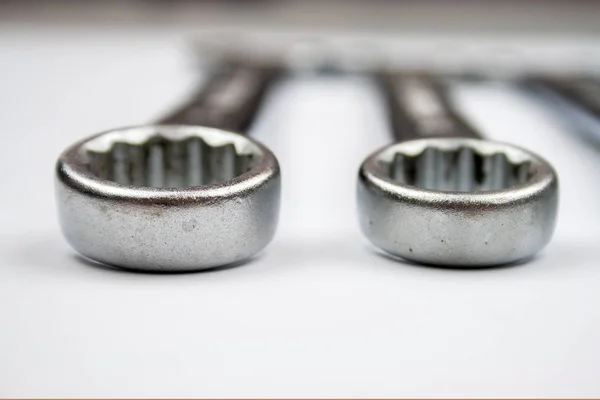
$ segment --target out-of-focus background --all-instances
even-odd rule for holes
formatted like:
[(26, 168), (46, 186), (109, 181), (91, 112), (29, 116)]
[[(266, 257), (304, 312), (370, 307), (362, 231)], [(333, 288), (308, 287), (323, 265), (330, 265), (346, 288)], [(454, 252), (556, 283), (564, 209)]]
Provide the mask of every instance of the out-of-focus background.
[(499, 2), (483, 2), (475, 0), (461, 0), (450, 2), (441, 0), (407, 1), (378, 0), (366, 2), (358, 0), (339, 1), (331, 0), (316, 1), (282, 0), (223, 0), (207, 1), (184, 0), (76, 1), (10, 0), (2, 3), (3, 20), (19, 23), (64, 24), (84, 26), (91, 23), (106, 24), (160, 25), (175, 28), (193, 30), (206, 28), (321, 29), (339, 29), (361, 31), (424, 32), (430, 34), (434, 30), (440, 33), (457, 32), (530, 33), (540, 34), (558, 32), (571, 34), (586, 33), (598, 33), (597, 17), (598, 6), (595, 1), (525, 1), (511, 0)]
[[(0, 396), (21, 397), (478, 397), (596, 397), (600, 395), (600, 309), (598, 238), (600, 234), (600, 151), (597, 121), (587, 115), (585, 126), (508, 79), (523, 72), (571, 75), (600, 74), (600, 3), (592, 1), (139, 1), (5, 1), (0, 4), (1, 147), (0, 248)], [(75, 140), (115, 127), (151, 122), (177, 104), (202, 78), (197, 43), (221, 41), (234, 43), (259, 57), (266, 51), (283, 51), (293, 43), (309, 43), (326, 41), (333, 54), (350, 55), (349, 66), (393, 65), (451, 71), (486, 71), (494, 80), (457, 84), (452, 97), (466, 117), (488, 137), (524, 146), (546, 157), (557, 168), (561, 181), (561, 208), (555, 238), (541, 255), (526, 263), (502, 268), (471, 271), (424, 267), (389, 259), (370, 247), (357, 227), (354, 196), (356, 171), (364, 156), (391, 141), (381, 97), (367, 75), (297, 75), (274, 87), (250, 133), (273, 150), (281, 163), (284, 182), (280, 227), (273, 243), (251, 261), (234, 269), (193, 274), (155, 275), (126, 272), (81, 261), (63, 239), (56, 220), (53, 195), (53, 165), (59, 153)], [(299, 61), (311, 50), (300, 46)]]

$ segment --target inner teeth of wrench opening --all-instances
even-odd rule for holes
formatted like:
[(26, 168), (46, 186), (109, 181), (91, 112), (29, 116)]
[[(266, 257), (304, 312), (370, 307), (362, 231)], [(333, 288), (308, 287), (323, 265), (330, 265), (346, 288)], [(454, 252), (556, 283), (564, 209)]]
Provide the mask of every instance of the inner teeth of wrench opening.
[(531, 163), (527, 161), (520, 163), (512, 163), (504, 153), (496, 153), (488, 155), (480, 154), (471, 148), (463, 147), (453, 150), (442, 150), (432, 147), (426, 147), (420, 155), (412, 156), (400, 153), (396, 153), (391, 163), (387, 163), (384, 167), (388, 170), (391, 178), (401, 183), (425, 189), (441, 191), (449, 191), (470, 192), (499, 190), (526, 183), (533, 175)]
[(122, 142), (115, 142), (108, 151), (87, 150), (88, 168), (91, 173), (100, 178), (125, 185), (165, 188), (177, 188), (212, 184), (226, 181), (249, 171), (253, 166), (253, 154), (237, 154), (234, 144), (227, 144), (219, 146), (212, 146), (199, 137), (193, 137), (182, 140), (170, 140), (160, 136), (156, 136), (142, 144)]

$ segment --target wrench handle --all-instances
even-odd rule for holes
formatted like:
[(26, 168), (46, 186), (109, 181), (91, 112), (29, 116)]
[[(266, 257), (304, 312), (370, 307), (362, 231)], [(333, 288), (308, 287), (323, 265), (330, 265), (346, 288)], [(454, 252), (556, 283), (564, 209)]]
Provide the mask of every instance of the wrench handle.
[(159, 120), (157, 124), (199, 125), (237, 132), (246, 132), (253, 121), (268, 90), (279, 75), (279, 71), (271, 68), (238, 64), (232, 65), (223, 65), (209, 78), (207, 83), (198, 90), (184, 103), (167, 115)]
[(597, 118), (600, 118), (600, 83), (597, 79), (593, 78), (580, 77), (576, 78), (542, 77), (529, 78), (529, 81), (546, 89), (564, 98), (591, 113)]
[(379, 74), (377, 78), (385, 97), (391, 122), (393, 136), (398, 141), (402, 141), (430, 137), (454, 137), (481, 138), (481, 135), (462, 118), (453, 107), (446, 88), (437, 78), (421, 73), (392, 72)]

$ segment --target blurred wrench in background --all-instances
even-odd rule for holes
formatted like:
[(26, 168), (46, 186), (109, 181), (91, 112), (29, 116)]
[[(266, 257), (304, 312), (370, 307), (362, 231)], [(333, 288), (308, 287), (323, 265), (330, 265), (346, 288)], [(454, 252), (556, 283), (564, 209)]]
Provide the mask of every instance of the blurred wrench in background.
[(598, 144), (600, 143), (600, 82), (597, 77), (587, 76), (536, 76), (530, 75), (518, 80), (518, 84), (522, 87), (530, 89), (556, 111), (574, 128)]

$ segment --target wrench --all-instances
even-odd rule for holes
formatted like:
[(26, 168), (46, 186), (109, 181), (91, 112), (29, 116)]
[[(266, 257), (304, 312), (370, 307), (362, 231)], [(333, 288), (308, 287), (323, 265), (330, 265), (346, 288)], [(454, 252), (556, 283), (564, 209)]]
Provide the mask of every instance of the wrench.
[(359, 220), (363, 232), (372, 243), (389, 254), (413, 261), (442, 266), (481, 267), (511, 263), (532, 257), (548, 243), (554, 230), (558, 201), (558, 178), (553, 168), (538, 155), (514, 146), (482, 139), (480, 134), (462, 118), (449, 100), (447, 88), (440, 79), (423, 73), (383, 72), (377, 78), (387, 102), (394, 136), (399, 141), (373, 153), (360, 167), (358, 182), (358, 200)]
[(247, 259), (265, 247), (274, 236), (278, 216), (280, 193), (280, 170), (275, 156), (262, 144), (238, 133), (247, 129), (268, 89), (277, 77), (277, 71), (236, 62), (221, 65), (202, 88), (186, 103), (163, 118), (156, 124), (110, 130), (77, 142), (62, 153), (57, 162), (55, 183), (59, 220), (64, 235), (73, 248), (88, 258), (117, 267), (146, 271), (170, 272), (206, 269), (226, 265)]

